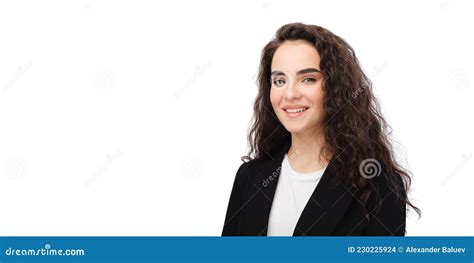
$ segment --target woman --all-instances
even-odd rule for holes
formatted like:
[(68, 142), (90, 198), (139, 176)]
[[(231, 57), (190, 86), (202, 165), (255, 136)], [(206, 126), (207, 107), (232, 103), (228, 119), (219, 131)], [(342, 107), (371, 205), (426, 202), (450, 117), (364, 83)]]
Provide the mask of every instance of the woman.
[(222, 235), (315, 236), (338, 235), (405, 235), (406, 205), (420, 211), (408, 200), (406, 192), (410, 184), (409, 174), (396, 162), (392, 148), (386, 136), (388, 127), (380, 112), (371, 89), (371, 82), (363, 72), (352, 48), (341, 38), (319, 26), (292, 23), (282, 26), (277, 32), (275, 38), (263, 48), (258, 78), (259, 90), (254, 106), (254, 121), (249, 134), (250, 152), (238, 170), (231, 194)]

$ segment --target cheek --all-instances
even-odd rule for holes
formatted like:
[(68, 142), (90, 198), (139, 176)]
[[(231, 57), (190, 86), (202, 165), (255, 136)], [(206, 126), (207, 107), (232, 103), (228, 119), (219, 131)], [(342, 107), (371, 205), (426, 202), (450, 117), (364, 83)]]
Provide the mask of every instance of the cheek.
[(308, 98), (310, 99), (312, 104), (317, 107), (317, 108), (322, 109), (324, 104), (325, 94), (322, 88), (320, 87), (318, 87), (318, 88), (314, 90), (309, 94), (308, 93)]
[(270, 93), (270, 99), (272, 106), (274, 109), (278, 108), (281, 98), (281, 92), (279, 92), (273, 88), (271, 88)]
[(318, 120), (318, 121), (323, 117), (324, 113), (324, 108), (325, 94), (322, 90), (318, 88), (313, 91), (306, 94), (306, 97), (309, 101), (313, 107), (313, 110), (311, 115), (311, 119), (314, 120)]
[(324, 94), (317, 94), (319, 95), (315, 97), (314, 100), (315, 105), (320, 109), (323, 109), (324, 105), (324, 102), (325, 98)]

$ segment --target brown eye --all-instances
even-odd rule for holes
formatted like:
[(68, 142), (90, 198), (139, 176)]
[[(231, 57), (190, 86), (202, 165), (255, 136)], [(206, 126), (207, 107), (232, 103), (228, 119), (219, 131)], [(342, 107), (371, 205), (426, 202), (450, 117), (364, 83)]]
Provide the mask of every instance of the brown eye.
[(282, 79), (276, 79), (278, 80), (274, 80), (273, 83), (275, 86), (280, 87), (284, 85), (285, 83), (286, 82)]
[(317, 80), (317, 79), (310, 77), (308, 77), (304, 79), (303, 78), (303, 82), (316, 82)]

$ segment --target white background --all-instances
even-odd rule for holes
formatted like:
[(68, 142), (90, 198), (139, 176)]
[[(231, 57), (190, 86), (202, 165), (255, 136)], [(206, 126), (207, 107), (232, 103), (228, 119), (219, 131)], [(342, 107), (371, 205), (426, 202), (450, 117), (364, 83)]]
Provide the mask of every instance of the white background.
[(322, 25), (347, 40), (354, 48), (364, 69), (374, 82), (374, 90), (393, 129), (399, 156), (414, 174), (412, 197), (423, 213), (420, 220), (411, 212), (407, 225), (408, 235), (474, 235), (473, 192), (473, 99), (474, 63), (472, 29), (472, 2), (451, 0), (429, 1), (234, 1), (80, 1), (1, 1), (0, 6), (0, 218), (0, 235), (220, 235), (234, 176), (247, 149), (246, 134), (257, 89), (255, 84), (260, 52), (281, 25), (292, 22)]

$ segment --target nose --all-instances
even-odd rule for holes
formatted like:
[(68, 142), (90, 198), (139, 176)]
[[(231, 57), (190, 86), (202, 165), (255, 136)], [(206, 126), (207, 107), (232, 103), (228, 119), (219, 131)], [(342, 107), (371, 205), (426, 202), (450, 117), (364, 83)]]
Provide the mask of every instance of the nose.
[(289, 83), (288, 86), (287, 86), (284, 94), (286, 99), (291, 101), (292, 100), (296, 99), (300, 97), (300, 93), (298, 89), (297, 83)]

